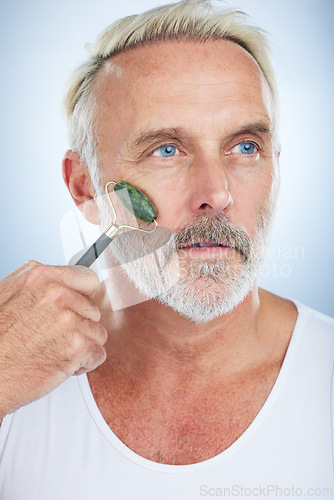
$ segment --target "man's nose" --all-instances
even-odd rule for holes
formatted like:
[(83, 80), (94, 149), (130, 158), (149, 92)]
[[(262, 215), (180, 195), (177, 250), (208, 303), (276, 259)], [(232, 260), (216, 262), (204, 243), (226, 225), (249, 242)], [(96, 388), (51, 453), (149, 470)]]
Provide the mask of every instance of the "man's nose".
[(226, 212), (230, 210), (233, 204), (233, 200), (231, 191), (230, 180), (222, 159), (215, 157), (203, 158), (197, 160), (193, 167), (191, 175), (191, 210), (198, 214)]

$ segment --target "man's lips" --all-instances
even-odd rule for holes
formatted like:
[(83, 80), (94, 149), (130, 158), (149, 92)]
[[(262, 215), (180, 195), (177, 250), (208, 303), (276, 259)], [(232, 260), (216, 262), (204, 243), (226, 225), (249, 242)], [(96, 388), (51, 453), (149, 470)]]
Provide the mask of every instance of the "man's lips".
[(214, 247), (219, 248), (234, 248), (233, 246), (227, 243), (223, 242), (218, 242), (200, 241), (196, 241), (194, 242), (180, 245), (179, 249), (182, 250), (196, 248), (210, 248)]
[(230, 244), (214, 242), (204, 241), (194, 241), (196, 242), (180, 245), (179, 251), (185, 255), (188, 255), (193, 258), (197, 258), (208, 259), (213, 258), (215, 259), (230, 258), (234, 255), (235, 247), (231, 246)]

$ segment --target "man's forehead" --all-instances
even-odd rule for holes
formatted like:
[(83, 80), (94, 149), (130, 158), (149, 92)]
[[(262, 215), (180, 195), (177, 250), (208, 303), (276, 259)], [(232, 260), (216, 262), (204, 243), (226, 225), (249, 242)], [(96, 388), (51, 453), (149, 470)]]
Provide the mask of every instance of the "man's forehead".
[[(198, 44), (187, 42), (172, 42), (154, 43), (119, 54), (106, 62), (99, 83), (101, 100), (103, 104), (100, 125), (116, 121), (127, 129), (131, 126), (131, 135), (136, 131), (145, 132), (151, 128), (188, 126), (192, 116), (200, 117), (200, 122), (196, 127), (198, 134), (199, 128), (205, 129), (207, 120), (215, 119), (218, 125), (230, 110), (233, 114), (231, 126), (235, 128), (252, 123), (267, 121), (271, 129), (270, 91), (261, 71), (252, 56), (234, 42), (220, 40), (203, 44)], [(238, 116), (234, 113), (237, 106)], [(180, 120), (180, 109), (183, 113)]]
[[(238, 77), (251, 73), (254, 78), (265, 80), (263, 74), (254, 58), (238, 44), (229, 40), (209, 40), (205, 42), (165, 40), (167, 41), (152, 42), (123, 52), (114, 56), (105, 62), (98, 77), (102, 85), (114, 82), (138, 87), (141, 81), (145, 80), (146, 85), (155, 78), (174, 75), (178, 76), (190, 74), (191, 66), (197, 73), (196, 82), (192, 81), (186, 82), (190, 84), (204, 84), (208, 82), (208, 77), (205, 70), (210, 64), (216, 71), (216, 83), (221, 83), (224, 74), (235, 72)], [(214, 74), (211, 70), (211, 80)]]

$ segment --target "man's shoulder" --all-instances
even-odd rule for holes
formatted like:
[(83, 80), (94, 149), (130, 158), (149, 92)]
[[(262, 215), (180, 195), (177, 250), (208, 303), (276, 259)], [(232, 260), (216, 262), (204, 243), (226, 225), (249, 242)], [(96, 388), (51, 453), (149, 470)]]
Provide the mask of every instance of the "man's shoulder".
[(331, 316), (310, 307), (298, 301), (293, 300), (297, 308), (299, 314), (305, 316), (313, 325), (317, 325), (322, 328), (334, 334), (334, 317)]
[(308, 345), (310, 349), (314, 349), (316, 351), (320, 349), (326, 353), (330, 359), (334, 359), (334, 318), (328, 315), (314, 309), (306, 305), (294, 300), (296, 306), (298, 311), (298, 316), (295, 328), (295, 332), (296, 336), (301, 338), (301, 342)]

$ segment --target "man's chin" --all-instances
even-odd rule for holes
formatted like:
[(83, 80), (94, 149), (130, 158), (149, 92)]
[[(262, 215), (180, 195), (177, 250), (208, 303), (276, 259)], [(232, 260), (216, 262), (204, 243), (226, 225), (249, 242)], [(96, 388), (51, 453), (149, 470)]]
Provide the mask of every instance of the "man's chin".
[(233, 278), (216, 280), (209, 277), (201, 278), (194, 280), (189, 280), (178, 285), (174, 286), (155, 297), (161, 303), (170, 307), (175, 311), (190, 320), (198, 324), (206, 323), (231, 312), (244, 300), (254, 285), (255, 280), (249, 276), (242, 279), (236, 280)]
[(189, 261), (189, 259), (181, 260), (175, 252), (170, 259), (159, 259), (150, 254), (137, 261), (125, 264), (124, 269), (128, 277), (137, 290), (144, 294), (147, 300), (154, 299), (163, 304), (170, 307), (183, 316), (196, 323), (206, 323), (235, 309), (248, 293), (253, 284), (253, 273), (247, 264), (243, 263), (241, 258), (200, 261), (198, 259)]
[(204, 324), (229, 313), (238, 306), (242, 300), (242, 296), (239, 301), (231, 301), (228, 296), (224, 299), (220, 296), (219, 298), (215, 296), (211, 297), (206, 296), (204, 300), (199, 294), (196, 296), (176, 296), (167, 298), (165, 297), (158, 297), (157, 300), (161, 303), (169, 307), (187, 319), (197, 324)]

